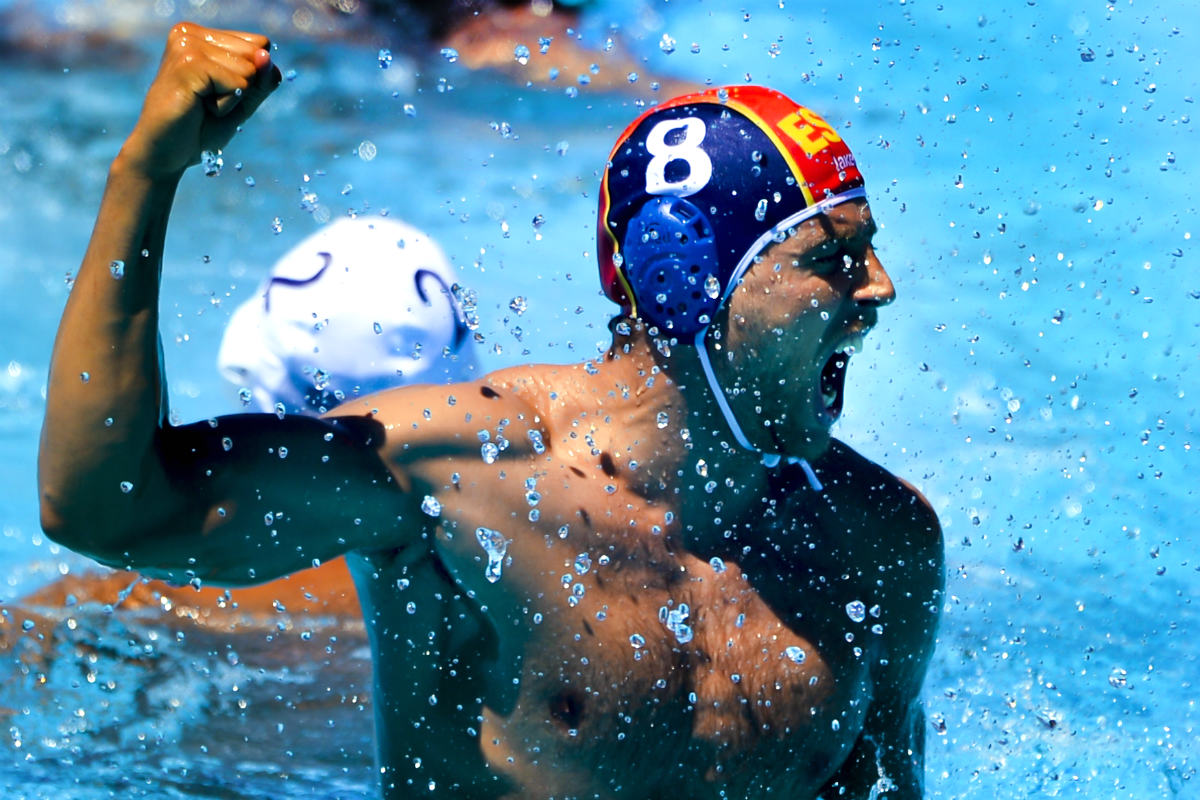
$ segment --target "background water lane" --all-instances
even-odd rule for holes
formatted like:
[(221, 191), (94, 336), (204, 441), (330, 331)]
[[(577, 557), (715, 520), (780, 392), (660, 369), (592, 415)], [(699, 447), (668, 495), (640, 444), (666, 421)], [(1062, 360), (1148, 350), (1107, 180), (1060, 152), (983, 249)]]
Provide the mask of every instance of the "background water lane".
[[(949, 570), (945, 620), (928, 690), (931, 797), (1196, 797), (1197, 639), (1196, 410), (1200, 271), (1197, 267), (1193, 58), (1200, 13), (1192, 3), (1116, 2), (1087, 8), (1062, 0), (1004, 5), (848, 1), (824, 12), (797, 2), (729, 5), (674, 0), (669, 4), (601, 2), (582, 29), (601, 42), (614, 8), (653, 67), (704, 81), (770, 83), (826, 112), (855, 147), (882, 229), (877, 242), (901, 294), (853, 363), (841, 436), (927, 492), (946, 526)], [(621, 98), (497, 87), (435, 58), (414, 75), (404, 63), (381, 72), (374, 48), (281, 41), (278, 60), (297, 71), (229, 150), (220, 177), (188, 176), (174, 217), (164, 295), (169, 377), (181, 420), (237, 410), (236, 393), (214, 377), (215, 350), (228, 312), (251, 293), (267, 265), (327, 215), (385, 208), (428, 229), (444, 244), (467, 286), (477, 291), (486, 365), (578, 360), (595, 354), (609, 310), (593, 278), (595, 185), (608, 146), (636, 110)], [(31, 474), (50, 338), (90, 226), (107, 162), (131, 123), (154, 65), (150, 59), (127, 67), (52, 69), (14, 64), (0, 90), (0, 318), (7, 323), (0, 337), (0, 599), (7, 601), (82, 562), (40, 540)], [(136, 759), (200, 758), (180, 741), (220, 729), (199, 712)], [(271, 796), (246, 769), (245, 796)], [(163, 769), (137, 773), (145, 786), (162, 779)], [(265, 716), (295, 730), (292, 711)], [(508, 304), (518, 295), (528, 308), (519, 316)], [(676, 41), (670, 54), (658, 46), (664, 33)]]

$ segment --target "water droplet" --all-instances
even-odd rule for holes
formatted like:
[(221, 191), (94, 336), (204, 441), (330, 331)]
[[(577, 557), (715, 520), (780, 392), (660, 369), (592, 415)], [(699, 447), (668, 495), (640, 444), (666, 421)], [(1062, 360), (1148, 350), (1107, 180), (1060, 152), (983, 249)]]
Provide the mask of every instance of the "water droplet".
[(416, 603), (410, 600), (406, 605), (406, 612), (411, 615), (416, 613), (417, 608)]
[(754, 214), (756, 221), (760, 222), (764, 221), (768, 208), (768, 202), (765, 198), (759, 200), (756, 206)]
[(509, 542), (500, 532), (483, 527), (479, 527), (476, 531), (477, 542), (484, 550), (488, 557), (488, 563), (485, 569), (485, 577), (489, 582), (494, 583), (500, 579), (503, 562), (506, 555)]
[(786, 648), (784, 652), (785, 656), (791, 661), (797, 664), (800, 664), (804, 662), (806, 658), (806, 653), (802, 648), (793, 645)]
[(720, 558), (715, 556), (710, 559), (709, 563), (714, 572), (715, 573), (720, 574), (725, 572), (727, 568), (724, 561)]
[(708, 465), (704, 459), (698, 459), (695, 468), (698, 475), (702, 477), (708, 477)]
[(123, 261), (119, 260), (112, 260), (109, 265), (110, 273), (114, 279), (119, 280), (123, 279), (125, 272), (125, 265)]
[(715, 275), (710, 274), (705, 277), (704, 286), (705, 294), (711, 299), (716, 299), (720, 296), (721, 290), (720, 282)]
[(201, 156), (201, 161), (203, 172), (206, 176), (212, 177), (216, 177), (220, 175), (223, 168), (223, 159), (221, 151), (219, 149), (215, 151), (209, 150), (202, 151)]
[(440, 50), (440, 54), (447, 62), (452, 63), (456, 62), (460, 56), (457, 49), (447, 47)]
[(527, 309), (527, 302), (524, 296), (515, 296), (509, 303), (509, 308), (517, 314), (518, 316), (524, 314)]
[(543, 55), (547, 54), (553, 40), (553, 37), (544, 36), (539, 38), (538, 42), (539, 52)]
[(430, 495), (425, 495), (421, 504), (421, 510), (429, 516), (434, 517), (440, 516), (442, 509), (441, 503), (434, 497)]
[(493, 464), (497, 460), (499, 453), (499, 448), (495, 443), (485, 442), (481, 447), (481, 457), (485, 464)]
[(659, 43), (660, 50), (666, 54), (670, 54), (674, 52), (676, 47), (676, 40), (668, 34), (664, 33)]
[(685, 644), (693, 639), (694, 633), (692, 629), (685, 621), (689, 616), (690, 610), (686, 603), (681, 603), (678, 607), (669, 609), (665, 606), (660, 608), (659, 617), (667, 629), (674, 634), (678, 643)]
[(223, 450), (227, 452), (231, 450), (233, 446), (233, 440), (229, 437), (223, 437), (221, 442)]
[(546, 448), (539, 430), (529, 429), (527, 435), (535, 452), (539, 454), (544, 453)]
[(519, 64), (523, 66), (528, 64), (531, 54), (530, 50), (525, 44), (518, 44), (514, 49), (514, 60)]
[(1127, 676), (1127, 672), (1124, 668), (1116, 667), (1110, 673), (1108, 679), (1108, 683), (1115, 688), (1127, 688), (1128, 684)]
[(663, 411), (659, 411), (656, 417), (656, 424), (659, 429), (665, 429), (669, 423), (669, 418), (667, 412)]
[(531, 507), (537, 506), (541, 499), (540, 493), (534, 490), (528, 490), (525, 495), (527, 504)]
[(131, 492), (134, 488), (132, 483), (128, 481), (122, 481), (119, 485), (121, 492), (127, 494)]
[(264, 526), (271, 526), (275, 520), (275, 516), (273, 512), (268, 511), (264, 516)]
[(379, 67), (382, 69), (386, 69), (391, 65), (393, 58), (391, 51), (387, 49), (380, 49), (377, 56)]
[(569, 534), (569, 525), (563, 524), (558, 530), (558, 535), (560, 539), (566, 539)]
[(845, 609), (847, 614), (852, 621), (859, 623), (864, 621), (866, 614), (866, 608), (863, 602), (856, 600), (846, 604)]
[(645, 646), (646, 639), (640, 634), (636, 633), (629, 636), (629, 641), (632, 647), (636, 650), (638, 650)]
[(581, 553), (575, 558), (574, 565), (574, 569), (577, 574), (582, 575), (587, 574), (590, 570), (592, 565), (592, 561), (588, 553)]

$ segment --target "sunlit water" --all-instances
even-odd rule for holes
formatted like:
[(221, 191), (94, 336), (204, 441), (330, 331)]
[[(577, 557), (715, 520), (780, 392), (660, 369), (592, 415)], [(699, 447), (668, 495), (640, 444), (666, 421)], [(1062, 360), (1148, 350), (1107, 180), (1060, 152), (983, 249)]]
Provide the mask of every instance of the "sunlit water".
[[(797, 1), (748, 4), (749, 20), (729, 5), (688, 0), (650, 6), (609, 3), (593, 10), (587, 30), (601, 41), (606, 19), (623, 19), (653, 69), (717, 83), (767, 82), (827, 113), (855, 148), (882, 229), (876, 241), (901, 293), (854, 362), (841, 437), (923, 489), (937, 509), (947, 533), (948, 593), (938, 652), (926, 687), (930, 797), (1200, 797), (1197, 737), (1197, 421), (1200, 270), (1197, 266), (1196, 8), (1191, 0), (1078, 4), (1065, 0), (1012, 3), (844, 2), (823, 13)], [(611, 142), (637, 110), (626, 97), (521, 89), (469, 74), (432, 54), (416, 75), (401, 57), (382, 71), (376, 45), (316, 45), (280, 39), (277, 61), (295, 72), (228, 150), (220, 176), (188, 176), (174, 213), (164, 288), (164, 328), (174, 412), (182, 421), (237, 410), (236, 390), (217, 379), (213, 362), (223, 323), (278, 255), (324, 220), (358, 210), (389, 211), (434, 233), (477, 296), (485, 365), (584, 360), (606, 343), (609, 312), (594, 278), (594, 207), (598, 175)], [(190, 631), (181, 639), (155, 619), (76, 608), (76, 630), (61, 622), (59, 656), (43, 671), (12, 653), (0, 679), (0, 781), (7, 797), (371, 797), (369, 669), (361, 631), (283, 619), (231, 639)], [(151, 19), (147, 57), (130, 65), (5, 63), (0, 96), (0, 462), (0, 595), (7, 609), (22, 594), (86, 564), (40, 537), (32, 476), (50, 341), (97, 206), (106, 166), (134, 119), (165, 24)]]

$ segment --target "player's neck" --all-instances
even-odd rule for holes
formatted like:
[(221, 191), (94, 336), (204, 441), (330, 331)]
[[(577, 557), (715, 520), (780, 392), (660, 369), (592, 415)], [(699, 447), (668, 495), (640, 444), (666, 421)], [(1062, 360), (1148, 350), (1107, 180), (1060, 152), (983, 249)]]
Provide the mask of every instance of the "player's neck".
[(615, 387), (606, 391), (605, 406), (621, 411), (613, 416), (624, 447), (641, 470), (638, 481), (649, 496), (660, 492), (679, 495), (697, 490), (713, 496), (734, 489), (727, 477), (739, 488), (761, 479), (763, 468), (759, 454), (740, 448), (723, 422), (723, 416), (708, 385), (694, 347), (653, 337), (643, 325), (614, 323), (614, 342), (603, 362), (596, 365), (602, 385)]

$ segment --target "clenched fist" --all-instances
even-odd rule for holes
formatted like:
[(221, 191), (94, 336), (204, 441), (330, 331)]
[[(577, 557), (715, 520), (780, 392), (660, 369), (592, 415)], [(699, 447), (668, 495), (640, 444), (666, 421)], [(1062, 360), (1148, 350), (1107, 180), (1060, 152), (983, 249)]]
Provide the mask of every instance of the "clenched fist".
[(154, 179), (175, 177), (200, 160), (202, 151), (222, 149), (240, 126), (281, 82), (280, 72), (271, 62), (269, 39), (259, 34), (211, 29), (188, 22), (178, 24), (171, 30), (157, 75), (148, 90), (137, 124), (122, 148), (121, 157), (126, 166)]

